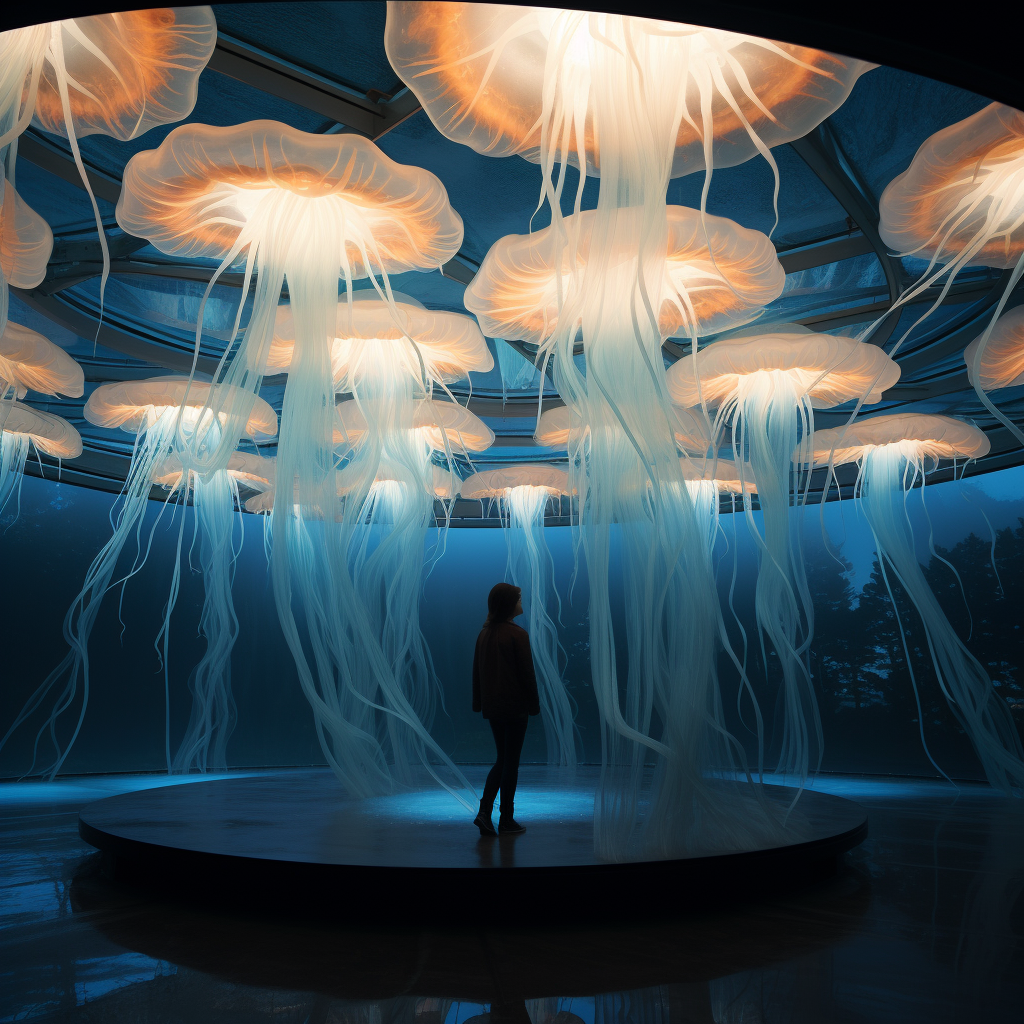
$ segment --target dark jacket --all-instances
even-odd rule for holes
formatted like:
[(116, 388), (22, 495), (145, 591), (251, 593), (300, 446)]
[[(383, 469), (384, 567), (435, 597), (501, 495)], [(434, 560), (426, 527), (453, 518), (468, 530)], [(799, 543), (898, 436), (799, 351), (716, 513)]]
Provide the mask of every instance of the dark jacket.
[(477, 639), (473, 665), (473, 711), (481, 711), (485, 719), (538, 715), (540, 711), (538, 692), (528, 632), (510, 621), (504, 621), (484, 626)]

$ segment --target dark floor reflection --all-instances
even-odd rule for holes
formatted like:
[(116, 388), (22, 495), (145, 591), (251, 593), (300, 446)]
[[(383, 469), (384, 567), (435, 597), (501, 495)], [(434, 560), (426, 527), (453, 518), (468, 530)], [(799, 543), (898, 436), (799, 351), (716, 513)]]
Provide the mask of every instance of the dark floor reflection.
[[(839, 876), (798, 893), (666, 921), (582, 925), (560, 918), (557, 893), (539, 893), (533, 906), (485, 907), (463, 927), (440, 926), (428, 892), (404, 913), (368, 925), (266, 917), (254, 892), (251, 912), (212, 910), (112, 882), (76, 834), (76, 805), (4, 805), (0, 846), (0, 1021), (211, 1022), (390, 1024), (730, 1024), (845, 1021), (1020, 1021), (1024, 994), (1024, 816), (1009, 811), (1007, 802), (980, 789), (963, 790), (958, 799), (939, 786), (896, 787), (877, 784), (852, 793), (871, 811), (871, 839), (851, 854)], [(660, 893), (637, 891), (637, 904), (656, 908)], [(502, 913), (516, 915), (517, 928), (499, 926)]]

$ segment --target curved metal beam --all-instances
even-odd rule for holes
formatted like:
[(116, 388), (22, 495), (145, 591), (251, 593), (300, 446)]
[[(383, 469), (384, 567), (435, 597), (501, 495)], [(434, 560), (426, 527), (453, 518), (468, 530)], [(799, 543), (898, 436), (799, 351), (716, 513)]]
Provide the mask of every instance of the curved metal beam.
[[(876, 201), (863, 180), (843, 152), (826, 120), (801, 139), (794, 140), (790, 145), (846, 211), (851, 220), (858, 226), (874, 252), (883, 270), (890, 296), (890, 305), (896, 301), (904, 288), (904, 276), (901, 262), (890, 254), (878, 232), (879, 214)], [(885, 345), (899, 321), (899, 310), (894, 310), (873, 334), (870, 340), (880, 346)]]

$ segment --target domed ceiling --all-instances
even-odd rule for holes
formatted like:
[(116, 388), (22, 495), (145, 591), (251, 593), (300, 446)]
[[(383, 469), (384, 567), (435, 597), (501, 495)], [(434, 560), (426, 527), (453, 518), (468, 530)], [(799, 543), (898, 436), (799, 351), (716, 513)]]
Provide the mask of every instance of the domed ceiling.
[[(436, 129), (389, 63), (384, 51), (385, 3), (297, 3), (214, 5), (219, 35), (214, 56), (200, 77), (198, 102), (186, 121), (221, 126), (268, 118), (310, 133), (356, 133), (371, 139), (396, 162), (425, 168), (440, 178), (466, 227), (460, 252), (439, 271), (395, 275), (391, 285), (430, 309), (465, 312), (464, 293), (492, 244), (505, 235), (546, 226), (547, 212), (536, 212), (542, 169), (517, 156), (494, 159), (449, 140)], [(961, 88), (882, 66), (860, 77), (847, 101), (808, 135), (772, 150), (779, 169), (778, 222), (773, 231), (773, 172), (764, 158), (714, 170), (706, 210), (771, 235), (786, 274), (784, 290), (757, 324), (797, 322), (821, 333), (852, 333), (879, 319), (928, 264), (919, 258), (893, 256), (878, 235), (879, 199), (886, 186), (908, 167), (919, 146), (933, 133), (982, 109), (990, 101)], [(101, 134), (81, 138), (81, 152), (108, 238), (112, 265), (100, 320), (101, 253), (89, 200), (66, 140), (31, 127), (19, 140), (16, 177), (18, 193), (51, 224), (55, 242), (45, 278), (36, 289), (11, 291), (11, 319), (51, 337), (83, 365), (86, 384), (83, 399), (52, 399), (30, 392), (25, 401), (66, 418), (82, 433), (85, 452), (60, 470), (67, 481), (117, 491), (128, 473), (131, 438), (84, 422), (81, 407), (99, 383), (151, 377), (161, 369), (186, 372), (192, 365), (196, 316), (215, 261), (171, 258), (119, 228), (113, 215), (125, 166), (132, 154), (157, 147), (175, 125), (166, 125), (124, 144)], [(968, 471), (986, 472), (1024, 461), (1016, 440), (983, 406), (968, 381), (962, 350), (982, 331), (1011, 273), (980, 266), (962, 271), (932, 314), (910, 333), (897, 352), (902, 377), (871, 411), (949, 413), (972, 420), (988, 434), (992, 451)], [(529, 345), (489, 337), (496, 367), (451, 387), (453, 395), (492, 427), (496, 443), (461, 468), (463, 474), (508, 463), (564, 461), (567, 453), (542, 447), (534, 441), (540, 379), (528, 362), (534, 354)], [(231, 330), (243, 280), (241, 273), (224, 273), (210, 296), (198, 370), (213, 373)], [(940, 298), (939, 285), (925, 290), (884, 319), (870, 341), (886, 348)], [(703, 174), (671, 180), (669, 203), (699, 208)], [(998, 406), (1012, 419), (1024, 412), (1020, 387), (1002, 391)], [(458, 501), (453, 522), (487, 522), (478, 502)], [(284, 378), (266, 377), (260, 394), (280, 412)], [(846, 423), (853, 403), (817, 414), (818, 428)], [(667, 366), (690, 351), (688, 339), (669, 339), (663, 348)], [(55, 476), (57, 463), (44, 457), (27, 471)], [(589, 179), (583, 192), (584, 209), (597, 203), (596, 179)], [(545, 407), (561, 404), (549, 380), (544, 385)], [(838, 472), (844, 488), (852, 484), (853, 467)], [(575, 195), (575, 180), (569, 180), (564, 195)], [(811, 488), (824, 486), (820, 472)]]

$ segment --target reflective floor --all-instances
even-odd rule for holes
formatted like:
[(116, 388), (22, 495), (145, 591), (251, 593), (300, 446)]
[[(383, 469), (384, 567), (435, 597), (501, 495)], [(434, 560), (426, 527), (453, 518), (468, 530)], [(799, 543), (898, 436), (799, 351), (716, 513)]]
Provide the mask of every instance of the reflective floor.
[[(557, 892), (538, 892), (533, 905), (485, 906), (461, 928), (444, 923), (428, 892), (404, 913), (361, 922), (273, 917), (261, 912), (260, 892), (251, 893), (251, 912), (214, 910), (159, 898), (109, 881), (101, 858), (77, 837), (76, 811), (90, 800), (167, 780), (117, 777), (40, 785), (0, 784), (0, 1021), (223, 1022), (390, 1024), (558, 1024), (752, 1024), (756, 1022), (1021, 1021), (1024, 1004), (1024, 812), (980, 786), (954, 790), (942, 783), (829, 777), (817, 787), (862, 802), (870, 812), (871, 837), (847, 856), (840, 876), (803, 891), (668, 920), (657, 919), (659, 892), (637, 891), (637, 920), (581, 924), (560, 916)], [(593, 893), (599, 920), (601, 893)]]

